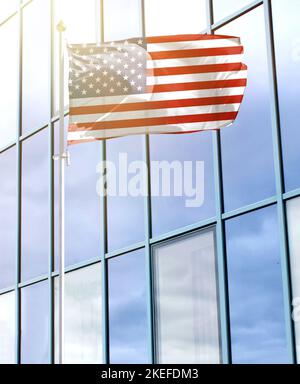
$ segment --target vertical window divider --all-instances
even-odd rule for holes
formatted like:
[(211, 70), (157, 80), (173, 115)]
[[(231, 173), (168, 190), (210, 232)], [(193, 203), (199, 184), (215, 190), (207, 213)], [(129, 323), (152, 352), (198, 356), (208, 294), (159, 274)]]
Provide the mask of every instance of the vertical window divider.
[(282, 151), (280, 127), (280, 115), (279, 106), (278, 87), (276, 69), (275, 44), (274, 40), (272, 10), (271, 0), (264, 0), (263, 2), (265, 19), (268, 66), (271, 100), (272, 134), (276, 189), (279, 235), (282, 272), (283, 293), (284, 305), (284, 311), (289, 359), (291, 363), (296, 363), (296, 351), (294, 329), (292, 317), (292, 302), (291, 279), (288, 244), (287, 226), (286, 217), (286, 209), (283, 196), (284, 190), (284, 178), (282, 158)]
[[(220, 131), (212, 131), (213, 139), (214, 176), (215, 184), (216, 220), (217, 218), (216, 229), (216, 248), (217, 260), (218, 282), (219, 301), (220, 311), (221, 350), (222, 358), (222, 363), (227, 364), (231, 364), (230, 331), (229, 307), (227, 270), (225, 238), (224, 229), (224, 221), (222, 220), (223, 208), (222, 166), (221, 153)], [(212, 29), (214, 20), (213, 15), (213, 0), (206, 0), (207, 10), (207, 27), (208, 33), (214, 33)]]
[[(147, 173), (145, 176), (146, 195), (144, 198), (144, 211), (145, 245), (146, 282), (147, 317), (148, 337), (148, 359), (150, 364), (155, 364), (155, 352), (154, 348), (155, 344), (154, 337), (154, 314), (153, 291), (153, 272), (150, 241), (152, 236), (152, 218), (151, 195), (151, 174), (150, 151), (150, 143), (149, 134), (144, 134), (144, 154), (147, 166)], [(141, 27), (143, 40), (146, 38), (146, 25), (145, 4), (145, 0), (140, 0), (141, 15)]]

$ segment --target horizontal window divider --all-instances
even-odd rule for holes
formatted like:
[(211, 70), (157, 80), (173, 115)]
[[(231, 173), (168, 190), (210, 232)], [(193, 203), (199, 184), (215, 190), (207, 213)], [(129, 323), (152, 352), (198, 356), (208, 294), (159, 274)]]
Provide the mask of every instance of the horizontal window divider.
[(263, 1), (261, 0), (257, 0), (242, 8), (228, 16), (215, 23), (211, 26), (212, 31), (214, 31), (224, 26), (240, 17), (249, 12), (262, 5), (263, 3)]
[(48, 274), (44, 274), (44, 275), (39, 276), (25, 281), (18, 284), (18, 288), (22, 288), (30, 286), (35, 284), (38, 283), (48, 280)]
[(131, 252), (136, 251), (140, 249), (145, 248), (145, 242), (143, 241), (144, 242), (139, 242), (123, 248), (106, 253), (105, 258), (108, 259), (126, 254)]
[[(101, 257), (96, 257), (98, 258), (89, 259), (89, 260), (78, 263), (65, 267), (65, 273), (69, 273), (75, 271), (98, 263), (101, 262)], [(59, 276), (59, 272), (56, 270), (51, 273), (52, 277), (56, 277)]]
[(299, 197), (300, 195), (300, 188), (298, 189), (284, 193), (283, 196), (283, 200), (289, 200), (293, 198)]
[(225, 220), (237, 217), (247, 213), (251, 212), (273, 205), (277, 203), (277, 199), (276, 195), (271, 197), (260, 201), (259, 202), (244, 206), (235, 210), (227, 212), (222, 214), (222, 220)]
[(15, 285), (12, 286), (11, 286), (4, 288), (0, 289), (0, 296), (5, 294), (10, 293), (14, 291), (15, 291)]
[(13, 141), (12, 142), (8, 144), (0, 149), (0, 154), (4, 153), (6, 151), (12, 148), (17, 144), (15, 143), (17, 142)]
[(49, 122), (46, 123), (46, 124), (41, 127), (38, 128), (26, 134), (19, 137), (19, 141), (22, 142), (28, 139), (36, 134), (49, 127)]

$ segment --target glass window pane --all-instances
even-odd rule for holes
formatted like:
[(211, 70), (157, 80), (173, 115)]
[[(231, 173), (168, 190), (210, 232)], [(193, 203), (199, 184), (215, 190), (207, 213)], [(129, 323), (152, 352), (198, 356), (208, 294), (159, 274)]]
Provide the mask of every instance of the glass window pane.
[(300, 174), (299, 170), (300, 156), (300, 132), (298, 124), (300, 89), (300, 25), (299, 21), (300, 7), (300, 0), (292, 0), (285, 2), (278, 0), (272, 0), (275, 40), (276, 58), (279, 92), (280, 110), (282, 137), (283, 154), (285, 178), (285, 189), (289, 191), (300, 187)]
[[(101, 159), (101, 147), (99, 142), (80, 144), (69, 146), (70, 160), (70, 166), (66, 168), (65, 177), (65, 187), (66, 199), (65, 204), (66, 216), (65, 220), (66, 242), (66, 265), (71, 265), (100, 257), (100, 248), (102, 240), (100, 236), (100, 197), (98, 196), (96, 187), (99, 176), (96, 171), (97, 165)], [(58, 255), (57, 251), (58, 239), (58, 164), (54, 161), (55, 171), (55, 255), (55, 267), (58, 268)], [(59, 144), (58, 129), (58, 122), (55, 126), (55, 153), (58, 153)], [(68, 122), (66, 118), (65, 127), (67, 131)]]
[[(101, 302), (102, 298), (101, 287), (101, 266), (100, 263), (66, 274), (65, 279), (65, 358), (64, 363), (69, 364), (98, 364), (102, 363), (102, 336), (101, 332), (102, 316)], [(58, 280), (56, 277), (55, 284), (55, 327), (56, 331), (55, 336), (55, 345), (56, 363), (58, 361)]]
[(294, 309), (294, 323), (295, 327), (296, 343), (298, 362), (300, 363), (300, 198), (299, 198), (288, 201), (287, 204), (288, 228), (289, 234), (290, 262), (291, 271), (292, 279), (292, 289)]
[(35, 284), (22, 289), (21, 294), (21, 360), (22, 364), (47, 364), (49, 361), (49, 286), (47, 281), (41, 283)]
[(148, 36), (161, 35), (191, 33), (199, 33), (206, 28), (206, 0), (184, 0), (186, 1), (178, 0), (145, 0), (146, 30)]
[[(151, 173), (152, 209), (152, 231), (154, 236), (182, 227), (189, 225), (214, 216), (215, 212), (212, 140), (212, 132), (201, 132), (197, 133), (182, 135), (151, 135), (150, 140)], [(170, 194), (168, 189), (163, 193), (163, 185), (170, 180)], [(176, 191), (177, 187), (181, 188), (178, 196)]]
[(233, 363), (288, 363), (287, 344), (285, 330), (282, 279), (279, 239), (277, 220), (276, 207), (272, 206), (268, 208), (258, 211), (230, 220), (226, 223), (228, 279), (229, 283), (229, 302), (231, 327), (232, 357)]
[(134, 163), (132, 162), (143, 160), (143, 136), (133, 136), (124, 138), (107, 140), (107, 160), (112, 163), (116, 172), (109, 171), (107, 176), (108, 194), (107, 202), (108, 240), (108, 246), (109, 250), (121, 248), (144, 240), (144, 198), (139, 184), (134, 184), (135, 188), (131, 188), (134, 178), (144, 175), (143, 169), (134, 169), (131, 173), (127, 173), (130, 168)]
[(154, 248), (154, 271), (156, 327), (157, 349), (157, 358), (159, 363), (220, 363), (220, 342), (218, 310), (217, 280), (214, 241), (214, 230), (207, 230), (165, 243)]
[(232, 14), (233, 13), (238, 11), (249, 4), (253, 2), (252, 0), (213, 0), (213, 6), (214, 20), (215, 22), (220, 20)]
[(18, 0), (1, 0), (0, 15), (0, 23), (3, 21), (17, 10), (17, 6)]
[(235, 123), (230, 127), (221, 130), (223, 178), (225, 206), (226, 210), (232, 210), (275, 195), (275, 182), (273, 158), (270, 101), (265, 34), (263, 8), (259, 7), (217, 31), (219, 33), (240, 36), (245, 49), (245, 56), (244, 61), (248, 66), (248, 83), (240, 112)]
[[(61, 19), (63, 20), (67, 28), (66, 33), (66, 37), (69, 44), (82, 43), (94, 43), (100, 39), (100, 28), (99, 24), (100, 14), (100, 0), (54, 0), (55, 14), (54, 19), (55, 27)], [(59, 108), (59, 90), (58, 86), (59, 84), (59, 56), (58, 54), (59, 44), (58, 40), (59, 34), (55, 32), (54, 36), (55, 54), (54, 81), (54, 90), (55, 112), (57, 112)], [(68, 77), (69, 73), (67, 55), (65, 55), (65, 96), (65, 105), (68, 105), (69, 101), (68, 88)]]
[(0, 27), (0, 44), (1, 48), (9, 60), (0, 60), (0, 80), (1, 88), (5, 90), (5, 97), (2, 93), (0, 105), (0, 148), (4, 147), (10, 143), (16, 140), (16, 134), (18, 123), (18, 17), (14, 17)]
[(110, 259), (108, 264), (109, 282), (109, 308), (110, 330), (110, 362), (113, 364), (117, 363), (128, 364), (148, 363), (147, 344), (147, 318), (145, 273), (146, 273), (145, 259), (144, 250), (140, 250), (116, 258)]
[(104, 24), (105, 28), (105, 41), (111, 41), (115, 40), (126, 39), (130, 37), (137, 37), (141, 36), (141, 0), (104, 0), (104, 16), (105, 20)]
[(22, 144), (22, 281), (47, 273), (48, 267), (49, 237), (49, 166), (48, 143), (48, 129), (45, 129), (26, 140)]
[(15, 306), (15, 292), (11, 292), (11, 293), (0, 295), (0, 351), (0, 364), (14, 364), (15, 360), (15, 325), (16, 321)]
[(23, 61), (22, 65), (23, 73), (23, 93), (22, 102), (23, 100), (22, 134), (27, 133), (32, 130), (43, 126), (47, 124), (49, 120), (49, 111), (50, 105), (49, 101), (50, 51), (50, 1), (46, 0), (35, 0), (24, 8), (23, 13)]
[(16, 151), (14, 146), (13, 148), (6, 151), (0, 155), (0, 173), (1, 177), (0, 190), (0, 248), (1, 252), (0, 259), (0, 289), (8, 287), (13, 285), (15, 281), (16, 240), (17, 240), (16, 232), (17, 224), (17, 212), (16, 208), (17, 204), (17, 186), (16, 163)]

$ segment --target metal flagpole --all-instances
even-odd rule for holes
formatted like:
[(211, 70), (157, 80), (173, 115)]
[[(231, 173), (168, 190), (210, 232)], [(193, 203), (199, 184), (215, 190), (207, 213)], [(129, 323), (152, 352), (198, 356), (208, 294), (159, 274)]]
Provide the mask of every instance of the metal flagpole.
[(59, 220), (58, 227), (59, 233), (58, 237), (59, 257), (59, 318), (58, 325), (59, 341), (58, 358), (59, 364), (63, 364), (64, 358), (64, 284), (65, 262), (65, 162), (67, 157), (65, 150), (64, 114), (64, 57), (63, 34), (67, 28), (61, 20), (57, 26), (57, 30), (59, 33), (59, 129), (60, 133), (59, 138), (59, 154), (58, 158), (59, 164), (58, 170), (59, 178), (59, 203), (58, 212)]

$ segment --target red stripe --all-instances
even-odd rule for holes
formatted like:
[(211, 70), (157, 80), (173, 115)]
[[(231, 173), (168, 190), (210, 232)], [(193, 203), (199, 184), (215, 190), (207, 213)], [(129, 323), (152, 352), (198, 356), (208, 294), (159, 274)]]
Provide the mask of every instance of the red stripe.
[(247, 65), (240, 63), (229, 63), (225, 64), (220, 64), (198, 65), (191, 66), (173, 67), (157, 68), (151, 69), (147, 69), (147, 76), (157, 76), (178, 75), (187, 74), (202, 73), (225, 72), (232, 71), (247, 70)]
[(149, 52), (149, 56), (150, 56), (152, 60), (169, 59), (185, 58), (194, 57), (218, 56), (239, 54), (243, 53), (243, 46), (235, 46), (231, 47), (225, 47), (209, 48), (197, 49), (175, 50), (165, 51), (153, 52)]
[(116, 104), (106, 105), (99, 105), (84, 107), (71, 107), (69, 115), (81, 115), (90, 114), (105, 113), (109, 113), (144, 110), (157, 109), (173, 108), (188, 107), (196, 106), (219, 105), (241, 103), (243, 98), (243, 95), (236, 95), (234, 96), (224, 96), (216, 97), (198, 98), (184, 99), (172, 100), (154, 101), (135, 103)]
[(175, 124), (195, 123), (200, 122), (218, 121), (225, 120), (233, 120), (237, 117), (237, 112), (225, 112), (221, 113), (201, 114), (192, 115), (176, 116), (154, 117), (155, 118), (135, 119), (122, 120), (86, 123), (69, 124), (69, 132), (84, 131), (82, 130), (91, 131), (96, 130), (115, 129), (130, 128), (148, 126), (170, 125)]
[(214, 89), (221, 88), (242, 87), (247, 85), (247, 79), (233, 79), (231, 80), (221, 80), (201, 82), (180, 83), (168, 84), (158, 84), (160, 85), (147, 86), (147, 92), (150, 93), (169, 92), (182, 91), (193, 90)]
[(155, 43), (180, 42), (183, 41), (210, 40), (221, 39), (229, 39), (238, 38), (234, 36), (219, 35), (203, 34), (187, 34), (185, 35), (181, 35), (161, 36), (147, 37), (146, 40), (148, 44)]

